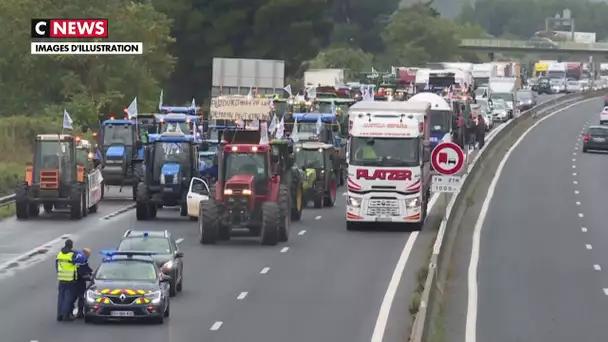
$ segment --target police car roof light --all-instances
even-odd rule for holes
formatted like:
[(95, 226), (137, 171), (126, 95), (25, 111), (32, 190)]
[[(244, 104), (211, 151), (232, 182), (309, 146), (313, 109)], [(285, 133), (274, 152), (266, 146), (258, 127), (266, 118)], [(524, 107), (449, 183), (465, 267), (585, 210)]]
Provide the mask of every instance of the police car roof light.
[(149, 236), (148, 232), (144, 232), (143, 235), (144, 237), (148, 237)]
[(129, 257), (138, 256), (151, 256), (159, 254), (155, 252), (141, 251), (128, 251), (106, 250), (100, 250), (99, 253), (105, 257), (110, 259), (115, 256), (125, 256)]

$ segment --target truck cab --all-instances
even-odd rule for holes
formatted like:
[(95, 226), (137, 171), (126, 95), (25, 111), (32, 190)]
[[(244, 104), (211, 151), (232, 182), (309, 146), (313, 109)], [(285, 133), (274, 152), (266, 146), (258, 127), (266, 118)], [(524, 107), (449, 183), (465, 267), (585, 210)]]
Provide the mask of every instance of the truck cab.
[(402, 109), (386, 110), (371, 110), (352, 107), (348, 117), (352, 124), (349, 141), (347, 190), (347, 230), (354, 230), (362, 224), (381, 223), (393, 223), (412, 224), (417, 229), (421, 228), (425, 220), (428, 201), (430, 194), (430, 157), (428, 121), (421, 119), (420, 107), (430, 108), (430, 103), (403, 103)]

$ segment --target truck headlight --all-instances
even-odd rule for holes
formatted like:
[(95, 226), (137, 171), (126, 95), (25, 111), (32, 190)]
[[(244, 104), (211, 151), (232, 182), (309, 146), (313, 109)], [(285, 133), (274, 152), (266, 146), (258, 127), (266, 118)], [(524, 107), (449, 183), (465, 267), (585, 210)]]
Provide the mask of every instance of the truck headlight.
[(420, 207), (421, 202), (419, 198), (414, 198), (416, 199), (412, 199), (406, 200), (406, 207), (409, 208), (415, 208)]
[(145, 295), (146, 298), (150, 299), (152, 304), (156, 304), (160, 303), (161, 297), (161, 291), (159, 290)]
[(348, 196), (348, 205), (350, 206), (359, 208), (361, 205), (361, 200), (353, 197)]
[(100, 298), (101, 296), (101, 294), (100, 294), (95, 291), (91, 290), (87, 290), (86, 295), (86, 301), (89, 303), (94, 303), (96, 299)]
[(242, 194), (246, 196), (250, 196), (252, 193), (250, 189), (244, 189), (242, 192)]
[(228, 195), (229, 196), (233, 194), (233, 190), (231, 189), (225, 189), (224, 191), (224, 195)]

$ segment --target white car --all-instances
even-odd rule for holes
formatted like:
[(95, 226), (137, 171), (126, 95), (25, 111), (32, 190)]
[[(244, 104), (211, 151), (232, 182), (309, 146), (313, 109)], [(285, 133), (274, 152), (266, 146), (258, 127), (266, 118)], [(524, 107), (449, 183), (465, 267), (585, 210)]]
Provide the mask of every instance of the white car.
[(608, 106), (605, 106), (600, 114), (600, 125), (604, 125), (604, 124), (608, 123)]
[(209, 200), (210, 192), (209, 186), (206, 181), (200, 178), (193, 177), (190, 184), (189, 191), (186, 196), (187, 212), (188, 217), (195, 222), (198, 218), (200, 210), (200, 202), (205, 200)]
[(566, 85), (566, 93), (570, 93), (581, 92), (582, 90), (582, 86), (580, 82), (578, 81), (573, 81), (575, 80), (571, 81), (568, 81)]
[(492, 109), (492, 113), (493, 121), (496, 122), (504, 122), (508, 121), (510, 117), (509, 113), (509, 109), (507, 103), (504, 101), (494, 100), (493, 102)]

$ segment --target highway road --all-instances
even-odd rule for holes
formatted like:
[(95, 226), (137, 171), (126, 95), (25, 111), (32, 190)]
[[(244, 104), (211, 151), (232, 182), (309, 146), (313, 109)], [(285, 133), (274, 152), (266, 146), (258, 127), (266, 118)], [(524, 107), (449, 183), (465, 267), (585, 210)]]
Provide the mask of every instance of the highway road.
[(603, 269), (608, 269), (608, 233), (605, 228), (608, 185), (603, 182), (608, 164), (608, 154), (581, 154), (581, 132), (590, 124), (598, 124), (598, 114), (603, 106), (601, 100), (595, 99), (572, 106), (545, 120), (530, 132), (512, 152), (503, 169), (496, 172), (497, 182), (488, 191), (477, 195), (474, 201), (480, 208), (486, 193), (493, 195), (483, 219), (483, 210), (476, 228), (480, 228), (479, 246), (475, 246), (471, 231), (456, 242), (444, 317), (443, 340), (452, 342), (585, 341), (605, 341), (608, 331), (605, 318), (608, 313), (608, 277)]
[[(5, 246), (0, 246), (6, 267), (15, 256), (40, 246), (50, 252), (37, 254), (7, 270), (0, 271), (0, 307), (5, 308), (0, 315), (1, 342), (37, 341), (42, 342), (63, 342), (71, 340), (83, 342), (105, 342), (111, 337), (134, 342), (251, 341), (255, 342), (370, 341), (380, 313), (381, 331), (385, 341), (401, 342), (407, 339), (410, 319), (408, 308), (416, 280), (415, 274), (426, 258), (433, 234), (387, 231), (347, 232), (345, 228), (345, 196), (339, 196), (335, 209), (305, 209), (302, 221), (292, 225), (290, 242), (272, 247), (262, 247), (253, 239), (237, 239), (214, 246), (199, 245), (197, 224), (180, 217), (177, 210), (163, 210), (157, 221), (136, 222), (133, 210), (113, 215), (130, 202), (103, 202), (99, 213), (78, 222), (62, 219), (23, 221), (8, 220), (0, 223), (0, 236)], [(172, 300), (171, 318), (161, 326), (114, 324), (86, 325), (82, 322), (56, 322), (56, 284), (53, 263), (54, 256), (63, 243), (62, 236), (74, 238), (77, 248), (88, 247), (95, 251), (114, 247), (127, 229), (154, 230), (168, 230), (178, 239), (183, 239), (179, 247), (185, 254), (184, 291)], [(410, 257), (405, 271), (391, 282), (397, 285), (392, 308), (382, 304), (398, 260), (402, 260), (404, 248)], [(92, 258), (92, 265), (98, 264), (99, 255)], [(417, 247), (411, 248), (412, 241), (418, 241)]]

